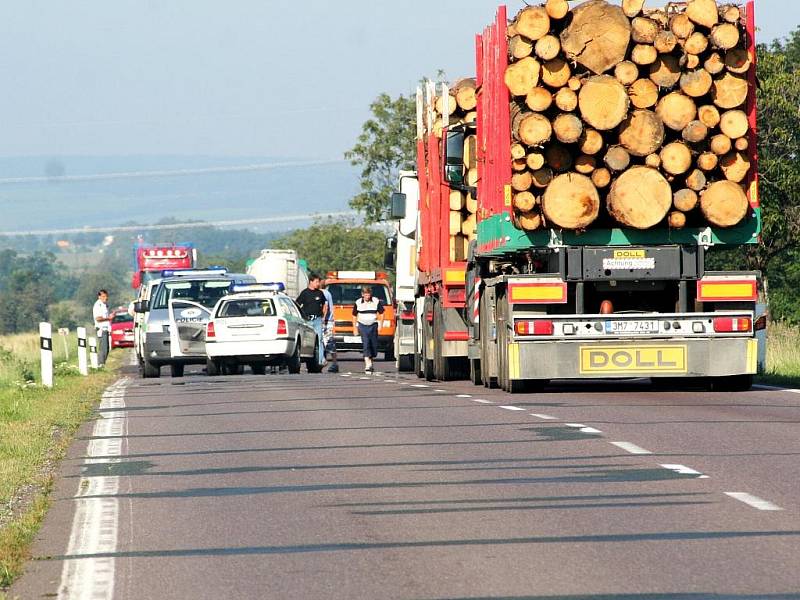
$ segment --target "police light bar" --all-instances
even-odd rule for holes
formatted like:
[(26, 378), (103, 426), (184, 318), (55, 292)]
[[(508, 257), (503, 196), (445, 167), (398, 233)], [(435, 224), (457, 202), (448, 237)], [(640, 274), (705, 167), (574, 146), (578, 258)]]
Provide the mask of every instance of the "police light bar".
[(373, 271), (338, 271), (338, 274), (334, 274), (334, 277), (337, 277), (341, 279), (366, 279), (371, 280), (376, 278), (376, 273)]
[(162, 278), (191, 276), (218, 275), (223, 275), (227, 274), (227, 269), (223, 267), (212, 267), (208, 269), (178, 269), (164, 270), (160, 273)]
[(285, 289), (285, 285), (281, 282), (272, 282), (270, 283), (264, 283), (238, 284), (233, 286), (232, 291), (236, 293), (274, 292), (283, 292)]

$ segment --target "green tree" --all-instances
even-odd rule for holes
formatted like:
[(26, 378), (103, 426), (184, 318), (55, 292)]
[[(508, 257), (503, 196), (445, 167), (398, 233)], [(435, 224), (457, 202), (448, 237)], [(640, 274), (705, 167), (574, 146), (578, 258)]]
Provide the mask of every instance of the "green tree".
[(356, 145), (344, 155), (353, 165), (361, 168), (360, 191), (350, 202), (351, 207), (363, 213), (367, 223), (379, 222), (387, 217), (391, 194), (397, 185), (399, 171), (406, 169), (413, 170), (415, 166), (415, 158), (416, 104), (414, 98), (401, 95), (394, 99), (385, 93), (381, 93), (369, 106), (373, 116), (364, 123)]
[(310, 270), (323, 275), (330, 270), (383, 270), (383, 264), (386, 235), (382, 232), (364, 225), (360, 225), (351, 220), (335, 220), (329, 219), (317, 220), (310, 228), (294, 231), (273, 241), (272, 248), (287, 248), (296, 250), (300, 258), (307, 260)]

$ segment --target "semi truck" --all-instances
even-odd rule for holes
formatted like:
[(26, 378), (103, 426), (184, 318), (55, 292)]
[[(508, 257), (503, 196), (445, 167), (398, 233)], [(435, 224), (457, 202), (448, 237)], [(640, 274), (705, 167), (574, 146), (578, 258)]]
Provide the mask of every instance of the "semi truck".
[(297, 297), (308, 285), (309, 280), (306, 262), (299, 258), (296, 250), (286, 249), (263, 249), (257, 258), (248, 263), (246, 270), (247, 274), (253, 275), (258, 283), (275, 283), (279, 282), (284, 284), (286, 294), (293, 298)]
[[(445, 85), (437, 89), (430, 83), (417, 93), (417, 169), (419, 193), (415, 306), (415, 361), (419, 377), (444, 380), (469, 377), (474, 383), (515, 393), (536, 390), (553, 380), (644, 378), (670, 385), (698, 384), (715, 390), (748, 390), (759, 367), (760, 339), (767, 321), (755, 312), (760, 290), (759, 272), (711, 271), (705, 262), (709, 249), (758, 243), (761, 232), (756, 149), (755, 56), (753, 1), (741, 8), (741, 23), (746, 35), (750, 67), (741, 77), (749, 83), (744, 107), (749, 125), (743, 146), (751, 167), (741, 185), (747, 196), (746, 216), (736, 226), (720, 227), (690, 224), (682, 228), (672, 227), (666, 220), (646, 230), (622, 226), (607, 215), (600, 225), (580, 230), (563, 229), (546, 222), (535, 230), (521, 228), (512, 203), (512, 127), (509, 107), (512, 99), (504, 77), (509, 65), (509, 22), (505, 5), (498, 8), (495, 21), (476, 37), (477, 118), (471, 122), (435, 127), (435, 98), (453, 101)], [(459, 189), (477, 199), (477, 230), (463, 261), (456, 261), (448, 250), (448, 193)], [(476, 135), (477, 177), (468, 177), (463, 166), (464, 141)], [(392, 198), (392, 216), (408, 220), (409, 195), (399, 192)]]
[(417, 234), (419, 225), (418, 210), (419, 186), (416, 171), (400, 171), (398, 191), (405, 199), (402, 214), (396, 219), (394, 239), (392, 241), (392, 265), (395, 271), (395, 300), (397, 307), (395, 314), (396, 326), (395, 330), (394, 347), (398, 370), (402, 372), (414, 371), (415, 357), (418, 353), (416, 342), (417, 336), (415, 332), (417, 319), (415, 310), (416, 300), (415, 295), (417, 283)]
[(195, 267), (197, 260), (197, 251), (191, 243), (169, 243), (147, 244), (140, 239), (134, 246), (134, 270), (131, 283), (132, 288), (136, 290), (153, 278), (158, 278), (162, 270), (170, 270), (191, 269)]

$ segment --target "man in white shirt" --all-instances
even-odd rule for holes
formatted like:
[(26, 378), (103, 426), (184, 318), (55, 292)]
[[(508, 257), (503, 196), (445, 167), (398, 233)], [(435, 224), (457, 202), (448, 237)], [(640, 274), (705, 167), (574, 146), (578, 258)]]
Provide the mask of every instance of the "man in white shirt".
[(98, 364), (102, 367), (105, 363), (109, 353), (111, 322), (116, 313), (109, 313), (107, 303), (108, 297), (108, 293), (104, 288), (98, 292), (98, 299), (93, 307), (93, 317), (97, 334), (98, 342)]

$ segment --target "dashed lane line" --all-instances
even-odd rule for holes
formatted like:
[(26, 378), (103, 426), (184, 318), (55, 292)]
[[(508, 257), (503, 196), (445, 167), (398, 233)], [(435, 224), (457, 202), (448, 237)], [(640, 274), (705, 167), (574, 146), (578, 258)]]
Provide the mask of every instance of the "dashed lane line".
[(740, 492), (725, 492), (726, 495), (744, 503), (758, 510), (767, 511), (782, 511), (782, 508), (768, 501), (748, 493)]
[(479, 399), (474, 399), (473, 397), (472, 401), (483, 404), (495, 404), (492, 402), (487, 400)]
[(637, 455), (647, 455), (652, 454), (652, 452), (636, 445), (628, 442), (610, 442), (611, 444), (620, 448), (632, 454)]
[(675, 472), (679, 474), (686, 475), (697, 475), (699, 479), (704, 479), (710, 477), (696, 470), (686, 466), (678, 464), (660, 464), (660, 466), (664, 468)]
[(552, 416), (544, 414), (530, 413), (532, 414), (530, 415), (543, 420), (558, 420), (557, 417)]
[(454, 397), (461, 398), (472, 398), (472, 396), (468, 394), (459, 394)]
[(499, 408), (511, 411), (525, 411), (526, 409), (519, 407), (518, 407), (511, 405), (500, 405)]
[(565, 426), (578, 429), (580, 432), (588, 434), (602, 434), (602, 431), (592, 427), (587, 426), (583, 424), (571, 423), (566, 423)]

